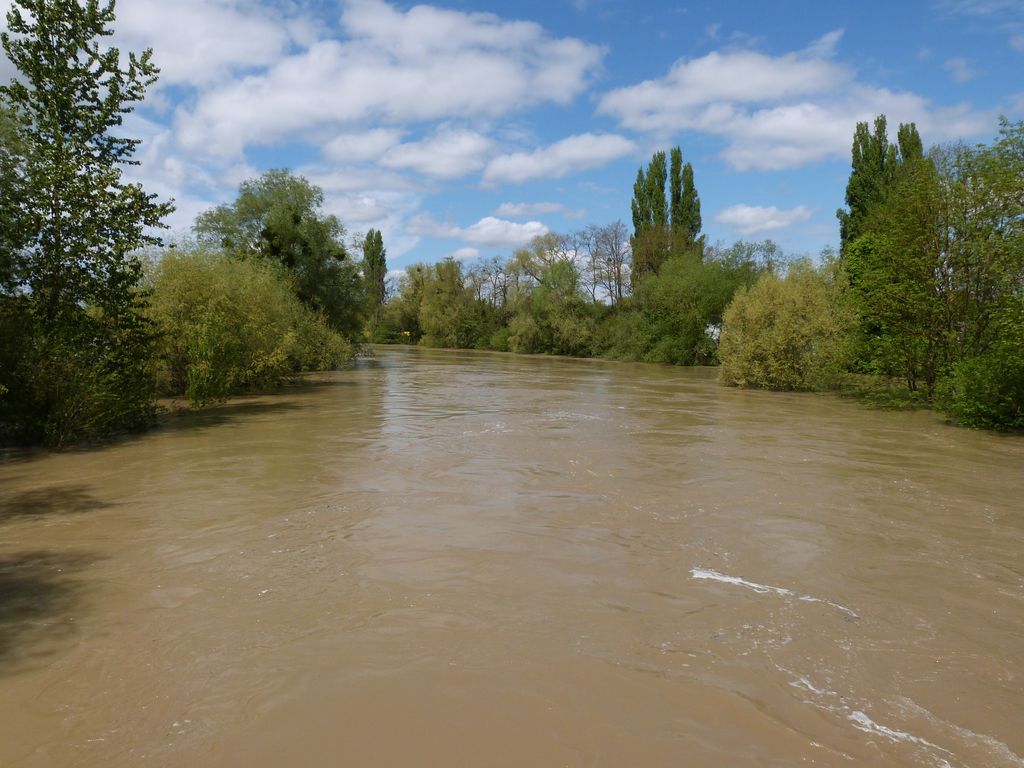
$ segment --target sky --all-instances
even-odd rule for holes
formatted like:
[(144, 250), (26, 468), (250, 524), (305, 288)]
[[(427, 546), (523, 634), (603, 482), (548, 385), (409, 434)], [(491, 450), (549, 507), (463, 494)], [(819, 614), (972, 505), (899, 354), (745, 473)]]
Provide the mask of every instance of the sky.
[[(774, 239), (786, 253), (813, 255), (839, 241), (835, 210), (843, 204), (854, 125), (885, 113), (894, 139), (897, 123), (915, 121), (926, 144), (991, 142), (1001, 116), (1024, 119), (1024, 0), (794, 0), (686, 3), (615, 0), (478, 1), (446, 0), (421, 5), (373, 0), (117, 0), (114, 43), (124, 51), (151, 48), (162, 77), (125, 123), (124, 134), (143, 140), (129, 175), (158, 196), (175, 199), (169, 237), (183, 238), (200, 211), (235, 199), (239, 183), (272, 168), (289, 168), (324, 189), (326, 210), (340, 217), (350, 237), (381, 229), (390, 269), (418, 262), (509, 255), (537, 235), (623, 221), (629, 226), (633, 180), (655, 151), (678, 146), (694, 170), (708, 242)], [(10, 63), (1, 60), (0, 77), (11, 77)]]

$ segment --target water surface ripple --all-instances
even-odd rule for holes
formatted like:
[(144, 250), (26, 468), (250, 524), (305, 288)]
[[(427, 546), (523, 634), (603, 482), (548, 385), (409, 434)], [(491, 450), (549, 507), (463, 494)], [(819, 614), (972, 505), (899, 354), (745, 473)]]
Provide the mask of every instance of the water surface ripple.
[(832, 397), (748, 392), (719, 388), (712, 371), (492, 354), (385, 348), (354, 370), (320, 376), (278, 395), (248, 398), (173, 422), (154, 433), (90, 451), (12, 457), (0, 464), (0, 765), (9, 766), (641, 766), (1024, 766), (1024, 440), (950, 428), (933, 414), (872, 411)]

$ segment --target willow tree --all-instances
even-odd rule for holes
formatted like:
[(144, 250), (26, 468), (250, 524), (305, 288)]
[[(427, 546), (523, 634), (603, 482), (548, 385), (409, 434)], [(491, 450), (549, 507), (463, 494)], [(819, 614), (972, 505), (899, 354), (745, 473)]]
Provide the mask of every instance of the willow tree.
[(158, 77), (151, 50), (126, 56), (106, 43), (115, 17), (113, 1), (16, 0), (7, 15), (8, 31), (2, 34), (2, 47), (20, 75), (0, 89), (0, 104), (12, 114), (17, 173), (4, 175), (1, 200), (5, 237), (19, 243), (4, 285), (5, 329), (12, 361), (3, 374), (9, 392), (0, 412), (1, 427), (18, 439), (56, 444), (146, 423), (152, 416), (152, 378), (149, 372), (153, 335), (142, 316), (138, 288), (142, 267), (133, 252), (159, 241), (150, 234), (173, 208), (122, 177), (140, 141), (121, 134), (123, 120)]

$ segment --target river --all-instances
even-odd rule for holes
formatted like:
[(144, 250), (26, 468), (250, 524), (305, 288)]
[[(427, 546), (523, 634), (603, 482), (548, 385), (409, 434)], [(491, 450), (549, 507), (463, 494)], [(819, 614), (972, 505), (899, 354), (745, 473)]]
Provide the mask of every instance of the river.
[(685, 766), (1024, 766), (1024, 440), (953, 428), (930, 412), (882, 412), (829, 396), (740, 391), (717, 386), (712, 370), (481, 353), (382, 348), (352, 371), (321, 375), (278, 395), (247, 398), (181, 418), (151, 433), (87, 451), (14, 456), (0, 463), (0, 764), (4, 766)]

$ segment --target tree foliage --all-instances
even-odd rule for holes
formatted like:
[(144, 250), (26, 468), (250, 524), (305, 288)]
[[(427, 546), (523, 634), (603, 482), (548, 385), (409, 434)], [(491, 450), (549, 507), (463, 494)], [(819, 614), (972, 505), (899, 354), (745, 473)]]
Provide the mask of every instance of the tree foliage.
[(366, 233), (363, 243), (363, 273), (368, 309), (371, 319), (376, 324), (379, 320), (381, 311), (385, 301), (386, 293), (385, 279), (387, 274), (386, 251), (383, 244), (382, 235), (379, 230), (371, 229)]
[(159, 381), (163, 395), (184, 395), (197, 405), (218, 401), (236, 393), (276, 386), (296, 372), (335, 369), (351, 359), (352, 346), (326, 324), (323, 317), (298, 300), (283, 268), (263, 260), (235, 260), (217, 252), (176, 250), (169, 252), (156, 264), (147, 278), (152, 296), (149, 314), (163, 331), (159, 349)]
[[(648, 166), (638, 170), (631, 207), (634, 229), (631, 243), (633, 260), (632, 281), (635, 286), (646, 275), (656, 273), (668, 257), (703, 247), (703, 238), (699, 236), (701, 226), (700, 203), (694, 182), (692, 165), (683, 163), (681, 149), (675, 146), (670, 153), (670, 165), (666, 175), (666, 156), (664, 151), (656, 152)], [(666, 179), (669, 185), (666, 199)]]
[(891, 145), (888, 140), (886, 115), (880, 115), (875, 119), (872, 132), (867, 122), (859, 122), (855, 129), (852, 151), (852, 168), (844, 197), (849, 210), (838, 209), (837, 214), (840, 224), (840, 252), (845, 255), (846, 248), (864, 232), (865, 220), (873, 206), (879, 203), (884, 197), (888, 186), (897, 175), (902, 164), (923, 158), (923, 145), (915, 124), (901, 124), (898, 128), (898, 145)]
[(196, 221), (195, 230), (200, 242), (209, 248), (220, 248), (236, 258), (260, 258), (284, 267), (291, 275), (298, 297), (311, 308), (323, 313), (333, 327), (353, 339), (362, 329), (364, 309), (363, 286), (357, 267), (349, 257), (343, 243), (344, 229), (337, 217), (323, 212), (323, 191), (304, 178), (286, 170), (271, 170), (240, 185), (238, 197), (233, 203), (219, 206), (200, 214)]
[(834, 265), (827, 263), (818, 269), (805, 260), (791, 263), (783, 278), (773, 272), (765, 272), (751, 288), (740, 288), (725, 313), (719, 352), (721, 361), (720, 380), (727, 385), (783, 390), (813, 390), (831, 387), (842, 374), (848, 359), (848, 346), (853, 316), (839, 300), (841, 282)]
[(120, 136), (122, 121), (158, 76), (149, 51), (128, 54), (123, 65), (120, 50), (106, 45), (114, 18), (114, 3), (17, 0), (7, 15), (8, 31), (2, 34), (3, 48), (20, 75), (0, 89), (0, 104), (5, 112), (0, 163), (0, 237), (6, 254), (0, 263), (0, 323), (6, 340), (0, 385), (9, 391), (0, 405), (0, 426), (14, 439), (58, 445), (148, 423), (153, 415), (150, 363), (154, 333), (142, 314), (144, 302), (137, 290), (142, 268), (133, 251), (158, 241), (148, 233), (173, 209), (122, 178), (140, 141)]

